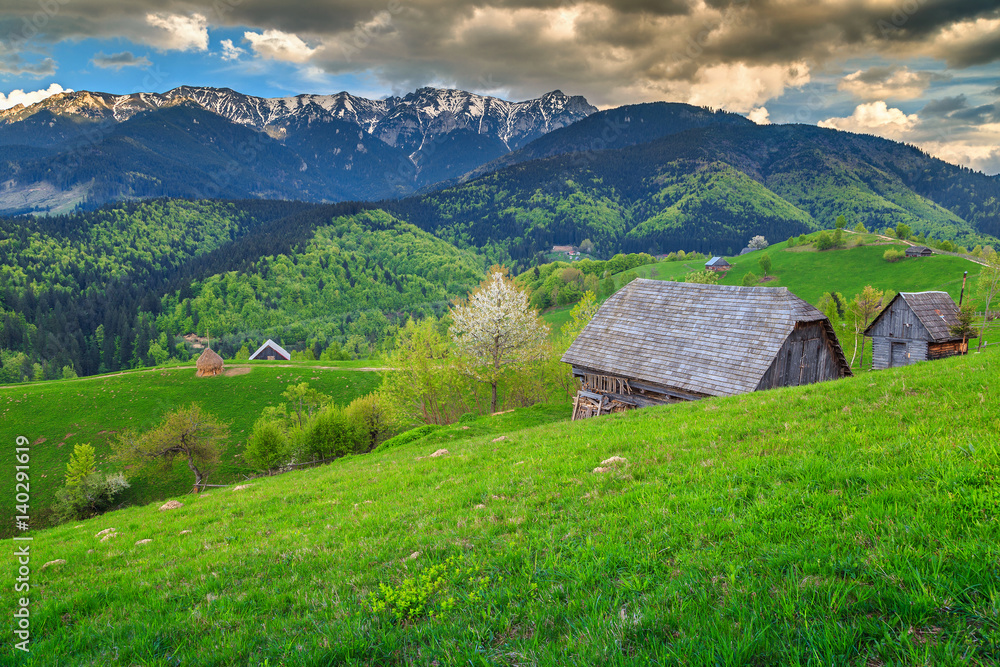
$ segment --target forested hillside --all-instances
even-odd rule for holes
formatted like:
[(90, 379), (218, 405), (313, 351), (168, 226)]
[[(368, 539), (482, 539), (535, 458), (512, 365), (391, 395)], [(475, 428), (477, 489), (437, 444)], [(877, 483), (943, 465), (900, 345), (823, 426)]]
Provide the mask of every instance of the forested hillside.
[(571, 153), (515, 164), (459, 186), (386, 205), (396, 214), (455, 243), (481, 248), (493, 257), (530, 258), (554, 244), (577, 244), (589, 237), (602, 257), (619, 252), (664, 252), (684, 247), (716, 254), (735, 254), (754, 233), (778, 239), (832, 226), (838, 215), (846, 215), (850, 227), (860, 222), (872, 230), (907, 223), (915, 232), (964, 244), (995, 243), (1000, 232), (1000, 180), (934, 159), (913, 147), (877, 138), (800, 125), (772, 126), (732, 123), (685, 130), (656, 140), (620, 149)]
[(296, 324), (281, 337), (288, 344), (344, 343), (354, 334), (368, 346), (387, 334), (386, 323), (443, 303), (478, 281), (483, 261), (379, 211), (358, 216), (371, 205), (344, 204), (320, 206), (290, 202), (251, 201), (231, 202), (158, 200), (104, 208), (94, 212), (44, 218), (0, 218), (0, 382), (84, 375), (156, 364), (170, 357), (185, 358), (188, 352), (175, 338), (195, 331), (229, 336), (216, 345), (230, 357), (252, 331), (282, 332), (284, 325)]

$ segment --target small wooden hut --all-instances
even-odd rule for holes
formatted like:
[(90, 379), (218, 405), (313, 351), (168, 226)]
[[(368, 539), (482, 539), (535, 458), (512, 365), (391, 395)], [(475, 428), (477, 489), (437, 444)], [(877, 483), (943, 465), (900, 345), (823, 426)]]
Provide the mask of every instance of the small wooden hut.
[(251, 360), (290, 360), (290, 354), (283, 348), (272, 340), (268, 339), (265, 343), (258, 348), (250, 357)]
[(939, 291), (929, 291), (916, 293), (899, 293), (863, 333), (873, 340), (873, 355), (872, 368), (877, 370), (908, 365), (921, 361), (936, 359), (959, 354), (965, 351), (962, 337), (953, 335), (949, 328), (958, 324), (959, 308), (947, 293)]
[(713, 257), (705, 263), (706, 270), (724, 272), (729, 270), (731, 268), (731, 264), (722, 257)]
[(199, 357), (196, 363), (197, 370), (196, 377), (212, 377), (221, 374), (224, 369), (224, 361), (217, 353), (210, 348), (206, 348)]
[(830, 322), (821, 312), (784, 288), (722, 286), (637, 279), (608, 299), (562, 357), (583, 384), (574, 404), (574, 419), (647, 406), (746, 393), (776, 387), (802, 385), (852, 375)]
[(911, 246), (906, 249), (905, 254), (906, 257), (923, 257), (932, 256), (933, 252), (930, 248), (923, 246)]

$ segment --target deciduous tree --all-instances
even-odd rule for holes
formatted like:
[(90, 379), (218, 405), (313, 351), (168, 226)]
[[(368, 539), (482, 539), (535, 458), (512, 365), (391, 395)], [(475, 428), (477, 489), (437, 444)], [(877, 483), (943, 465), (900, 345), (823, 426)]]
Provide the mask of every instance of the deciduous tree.
[(198, 492), (206, 475), (206, 468), (218, 461), (224, 440), (228, 437), (228, 425), (202, 410), (196, 403), (167, 414), (156, 428), (143, 434), (129, 431), (121, 435), (115, 445), (118, 458), (123, 461), (134, 464), (141, 468), (159, 462), (169, 466), (178, 456), (184, 459), (195, 478), (193, 491)]
[(452, 321), (450, 335), (458, 350), (471, 361), (470, 370), (478, 381), (488, 384), (491, 389), (491, 413), (497, 410), (497, 388), (502, 376), (507, 370), (537, 361), (543, 353), (549, 330), (530, 306), (528, 295), (522, 291), (509, 279), (505, 267), (493, 266), (488, 275), (466, 300), (457, 302), (451, 311)]
[(885, 294), (883, 290), (878, 290), (868, 284), (861, 293), (856, 295), (848, 308), (854, 325), (855, 339), (855, 346), (851, 362), (852, 366), (858, 351), (858, 339), (861, 338), (861, 357), (859, 361), (859, 367), (863, 366), (864, 332), (882, 307)]

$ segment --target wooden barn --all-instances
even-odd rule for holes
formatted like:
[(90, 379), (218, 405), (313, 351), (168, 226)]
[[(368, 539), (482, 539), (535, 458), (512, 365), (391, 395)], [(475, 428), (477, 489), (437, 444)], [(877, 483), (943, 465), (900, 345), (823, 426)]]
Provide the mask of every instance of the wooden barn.
[(713, 257), (705, 263), (706, 270), (726, 272), (731, 268), (731, 264), (722, 257)]
[(911, 246), (906, 249), (905, 254), (906, 257), (923, 257), (932, 256), (933, 252), (930, 248), (923, 246)]
[(283, 348), (272, 340), (268, 339), (265, 343), (258, 348), (250, 357), (250, 360), (290, 360), (290, 354)]
[(913, 293), (899, 293), (864, 332), (873, 340), (873, 357), (872, 368), (877, 370), (908, 365), (916, 362), (956, 355), (964, 352), (962, 337), (951, 335), (950, 327), (958, 324), (959, 308), (947, 293), (939, 291)]
[(574, 419), (654, 405), (732, 395), (784, 386), (802, 385), (852, 375), (829, 320), (821, 312), (784, 288), (725, 286), (636, 279), (607, 300), (562, 357), (584, 384), (574, 403)]

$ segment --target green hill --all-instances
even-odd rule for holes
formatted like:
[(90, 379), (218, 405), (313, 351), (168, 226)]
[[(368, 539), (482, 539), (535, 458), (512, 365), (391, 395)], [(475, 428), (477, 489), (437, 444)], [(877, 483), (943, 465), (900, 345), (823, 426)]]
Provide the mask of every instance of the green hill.
[[(342, 406), (376, 388), (380, 380), (377, 373), (350, 369), (340, 370), (296, 363), (276, 365), (260, 362), (237, 365), (229, 361), (226, 368), (235, 375), (196, 379), (193, 365), (158, 368), (69, 380), (0, 387), (0, 407), (12, 439), (20, 434), (31, 440), (32, 516), (37, 525), (44, 525), (57, 489), (65, 482), (66, 466), (76, 444), (89, 443), (97, 450), (98, 471), (113, 472), (107, 462), (114, 436), (129, 427), (145, 431), (155, 426), (167, 412), (192, 402), (232, 425), (220, 465), (209, 476), (208, 483), (230, 483), (254, 472), (239, 459), (239, 453), (263, 407), (284, 402), (281, 394), (289, 384), (307, 382)], [(130, 479), (131, 488), (120, 497), (121, 502), (143, 504), (191, 490), (192, 477), (185, 464), (178, 459), (172, 467)], [(7, 447), (0, 461), (9, 471), (14, 469), (14, 450)], [(10, 516), (15, 501), (10, 495), (0, 505), (4, 514)], [(12, 528), (4, 524), (0, 536), (10, 536)]]
[[(1000, 652), (1000, 546), (997, 352), (991, 351), (821, 384), (520, 429), (513, 423), (476, 422), (476, 435), (464, 439), (462, 427), (316, 469), (253, 481), (248, 488), (181, 497), (184, 507), (167, 512), (143, 506), (35, 533), (31, 548), (31, 656), (4, 646), (7, 665), (168, 665), (641, 664), (990, 664)], [(2, 585), (11, 591), (14, 568), (5, 568)]]

